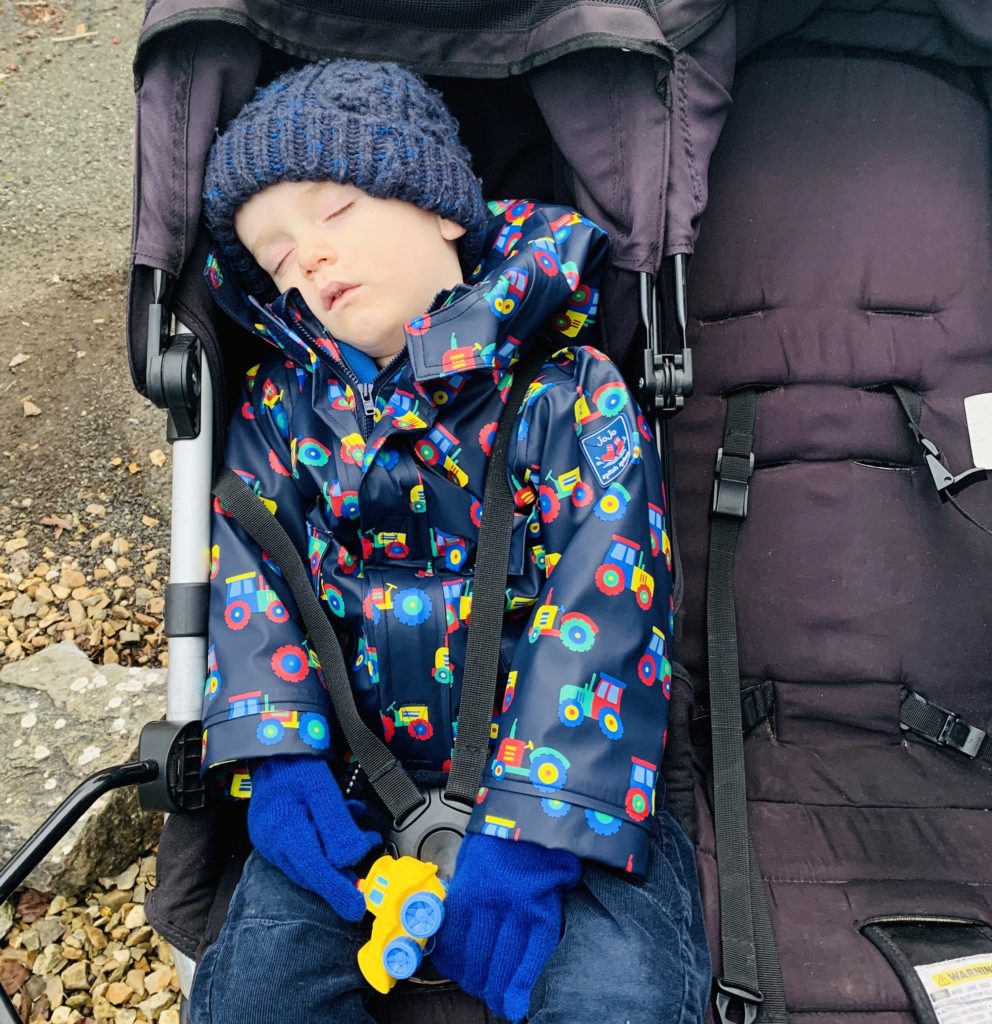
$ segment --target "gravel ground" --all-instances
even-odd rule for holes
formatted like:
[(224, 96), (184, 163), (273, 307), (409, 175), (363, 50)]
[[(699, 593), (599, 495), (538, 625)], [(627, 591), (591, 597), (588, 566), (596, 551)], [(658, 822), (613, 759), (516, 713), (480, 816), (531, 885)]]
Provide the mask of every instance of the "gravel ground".
[[(50, 643), (72, 638), (95, 662), (162, 664), (161, 593), (167, 575), (170, 469), (163, 415), (133, 391), (124, 344), (124, 302), (130, 233), (133, 96), (130, 66), (144, 7), (138, 0), (0, 0), (0, 308), (0, 661), (19, 659)], [(177, 985), (169, 948), (144, 921), (143, 899), (154, 882), (153, 850), (116, 879), (103, 879), (89, 892), (72, 895), (23, 891), (0, 910), (0, 980), (26, 1022), (94, 1022), (178, 1024)]]

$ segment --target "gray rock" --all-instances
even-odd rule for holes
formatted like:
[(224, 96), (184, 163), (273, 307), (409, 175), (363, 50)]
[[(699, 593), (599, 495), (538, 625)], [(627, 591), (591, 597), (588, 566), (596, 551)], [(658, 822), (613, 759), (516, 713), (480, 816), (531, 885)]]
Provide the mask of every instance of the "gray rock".
[[(61, 643), (0, 669), (0, 747), (6, 754), (0, 762), (0, 858), (5, 863), (79, 783), (98, 770), (135, 760), (138, 737), (144, 723), (165, 717), (166, 677), (165, 670), (93, 664), (73, 643)], [(102, 796), (82, 819), (75, 824), (26, 882), (39, 889), (73, 893), (104, 876), (118, 876), (156, 841), (161, 825), (161, 815), (140, 811), (133, 786)]]

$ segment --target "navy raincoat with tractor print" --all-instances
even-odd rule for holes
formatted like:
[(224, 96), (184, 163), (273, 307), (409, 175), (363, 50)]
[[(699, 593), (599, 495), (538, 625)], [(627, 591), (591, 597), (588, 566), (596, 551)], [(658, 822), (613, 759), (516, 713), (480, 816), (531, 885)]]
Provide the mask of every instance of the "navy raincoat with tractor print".
[[(248, 372), (243, 402), (231, 425), (226, 460), (261, 496), (309, 563), (314, 586), (341, 638), (359, 711), (407, 769), (448, 770), (456, 730), (487, 461), (518, 353), (552, 338), (551, 353), (518, 413), (507, 466), (516, 502), (492, 747), (469, 830), (534, 842), (642, 875), (647, 867), (647, 817), (654, 811), (670, 692), (671, 573), (664, 488), (651, 430), (616, 367), (586, 341), (596, 311), (598, 278), (609, 255), (606, 234), (570, 208), (519, 201), (494, 202), (483, 257), (468, 282), (437, 296), (428, 313), (406, 324), (407, 346), (370, 384), (361, 384), (294, 289), (267, 305), (242, 293), (212, 256), (206, 269), (220, 305), (282, 353)], [(250, 760), (272, 754), (308, 754), (339, 761), (345, 755), (321, 674), (279, 569), (219, 506), (214, 506), (208, 668), (203, 710), (205, 771), (224, 766), (223, 783), (237, 797), (250, 795)]]

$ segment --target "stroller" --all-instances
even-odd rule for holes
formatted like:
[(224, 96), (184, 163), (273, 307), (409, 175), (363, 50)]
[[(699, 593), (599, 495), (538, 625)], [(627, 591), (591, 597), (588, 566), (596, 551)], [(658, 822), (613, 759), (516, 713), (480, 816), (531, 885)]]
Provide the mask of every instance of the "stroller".
[[(612, 262), (602, 289), (601, 343), (654, 413), (670, 496), (677, 624), (665, 776), (667, 796), (695, 839), (715, 970), (714, 1022), (935, 1024), (992, 958), (992, 739), (987, 680), (992, 599), (975, 568), (989, 563), (992, 490), (966, 437), (962, 398), (992, 391), (992, 224), (989, 102), (992, 97), (992, 12), (975, 0), (598, 0), (289, 3), (285, 0), (226, 0), (205, 8), (178, 0), (150, 2), (135, 64), (138, 96), (134, 241), (127, 333), (134, 384), (168, 411), (174, 466), (168, 722), (146, 730), (142, 764), (114, 784), (141, 781), (147, 805), (183, 813), (204, 803), (198, 783), (200, 700), (206, 665), (205, 608), (210, 492), (235, 381), (258, 351), (217, 313), (201, 274), (209, 245), (199, 224), (199, 188), (214, 128), (233, 116), (257, 85), (300, 60), (340, 56), (397, 60), (428, 76), (459, 120), (487, 196), (525, 196), (573, 205), (610, 231)], [(168, 817), (150, 919), (173, 944), (187, 992), (194, 961), (217, 934), (247, 849), (241, 808), (217, 805)], [(377, 1005), (379, 1020), (466, 1021), (489, 1018), (461, 993), (410, 986)]]

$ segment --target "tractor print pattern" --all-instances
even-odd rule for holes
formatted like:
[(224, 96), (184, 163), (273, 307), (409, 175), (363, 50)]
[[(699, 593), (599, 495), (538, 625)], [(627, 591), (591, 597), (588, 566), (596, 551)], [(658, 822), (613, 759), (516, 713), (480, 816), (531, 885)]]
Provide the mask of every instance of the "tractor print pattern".
[[(249, 372), (229, 435), (226, 458), (289, 532), (342, 643), (359, 712), (407, 768), (449, 769), (455, 739), (485, 482), (495, 432), (519, 354), (542, 337), (557, 341), (516, 416), (507, 471), (515, 507), (501, 652), (502, 677), (491, 724), (491, 751), (471, 830), (563, 848), (637, 874), (646, 870), (648, 816), (655, 810), (670, 691), (671, 581), (666, 498), (651, 431), (615, 365), (589, 344), (607, 250), (606, 234), (573, 210), (529, 202), (492, 202), (487, 250), (468, 283), (441, 295), (429, 311), (407, 324), (407, 350), (362, 390), (338, 347), (293, 291), (266, 306), (236, 290), (213, 256), (206, 272), (225, 311), (281, 351)], [(345, 755), (319, 665), (300, 624), (297, 608), (277, 566), (255, 546), (218, 503), (213, 520), (209, 653), (204, 698), (203, 765), (235, 796), (249, 796), (251, 760), (277, 753)]]

